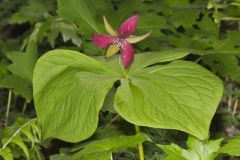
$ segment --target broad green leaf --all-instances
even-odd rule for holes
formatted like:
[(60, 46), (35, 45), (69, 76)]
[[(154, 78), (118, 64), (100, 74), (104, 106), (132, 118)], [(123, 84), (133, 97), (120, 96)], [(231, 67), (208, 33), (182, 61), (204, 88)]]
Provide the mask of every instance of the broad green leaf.
[(98, 114), (103, 104), (106, 95), (113, 85), (116, 80), (119, 79), (119, 75), (112, 70), (111, 67), (105, 64), (78, 52), (66, 50), (54, 50), (47, 53), (38, 60), (34, 72), (33, 84), (34, 88), (34, 101), (39, 122), (41, 126), (43, 139), (51, 137), (59, 138), (60, 139), (71, 142), (76, 142), (87, 138), (92, 135), (97, 127), (98, 121)]
[(237, 136), (232, 139), (220, 149), (220, 153), (226, 153), (230, 155), (236, 156), (240, 156), (240, 135)]
[[(34, 73), (34, 97), (36, 109), (39, 121), (43, 131), (43, 135), (44, 139), (53, 137), (72, 142), (83, 140), (90, 136), (96, 130), (98, 119), (98, 113), (102, 106), (105, 98), (115, 81), (121, 80), (121, 84), (117, 90), (115, 97), (114, 108), (120, 115), (128, 121), (134, 124), (158, 128), (177, 129), (189, 133), (201, 139), (206, 139), (208, 136), (208, 131), (211, 120), (215, 112), (222, 94), (223, 88), (221, 81), (207, 70), (196, 64), (191, 62), (178, 61), (165, 65), (159, 65), (160, 62), (166, 62), (183, 57), (192, 52), (192, 50), (172, 50), (161, 54), (153, 53), (136, 54), (135, 60), (130, 68), (128, 73), (119, 65), (118, 56), (105, 60), (98, 58), (94, 59), (77, 52), (65, 50), (54, 50), (44, 55), (37, 63)], [(78, 92), (83, 90), (85, 92)], [(101, 61), (95, 60), (100, 59)]]
[(144, 68), (157, 63), (163, 62), (167, 62), (182, 58), (188, 55), (189, 54), (194, 52), (194, 50), (186, 49), (174, 49), (170, 50), (157, 52), (150, 52), (140, 53), (135, 56), (134, 62), (131, 66), (131, 68), (129, 71), (129, 73), (130, 75), (135, 73), (143, 69)]
[(80, 30), (85, 31), (94, 31), (98, 33), (100, 32), (99, 29), (97, 22), (97, 13), (94, 7), (94, 2), (91, 0), (58, 0), (58, 14), (63, 17), (67, 19), (71, 20), (78, 24), (80, 28)]
[(115, 109), (123, 118), (132, 123), (138, 125), (158, 128), (173, 129), (177, 129), (191, 134), (202, 140), (207, 139), (210, 123), (217, 108), (223, 92), (223, 86), (221, 80), (211, 73), (199, 65), (192, 62), (176, 61), (166, 65), (159, 65), (142, 69), (128, 79), (126, 78), (121, 79), (121, 84), (115, 96)]
[[(137, 146), (138, 143), (141, 143), (147, 140), (148, 138), (145, 134), (141, 133), (138, 134), (133, 136), (120, 136), (112, 137), (94, 141), (85, 146), (85, 148), (80, 151), (73, 156), (70, 160), (76, 160), (81, 159), (88, 160), (88, 158), (85, 158), (96, 154), (100, 154), (109, 155), (109, 153), (122, 149), (127, 148), (133, 147)], [(103, 160), (107, 160), (109, 159), (105, 159)]]

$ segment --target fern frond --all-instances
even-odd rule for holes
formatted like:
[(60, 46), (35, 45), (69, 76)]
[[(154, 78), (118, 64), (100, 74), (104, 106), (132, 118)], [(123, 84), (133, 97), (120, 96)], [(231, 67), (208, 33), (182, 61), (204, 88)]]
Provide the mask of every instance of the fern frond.
[(15, 144), (22, 149), (27, 159), (29, 159), (29, 151), (27, 146), (25, 143), (26, 139), (24, 138), (27, 137), (28, 141), (30, 140), (32, 144), (32, 149), (36, 141), (38, 141), (38, 137), (35, 136), (35, 134), (40, 135), (40, 130), (36, 122), (37, 121), (36, 118), (34, 119), (32, 119), (22, 124), (19, 128), (19, 125), (16, 130), (16, 127), (17, 126), (13, 127), (4, 128), (7, 134), (5, 136), (2, 140), (2, 148), (0, 148), (0, 154), (4, 159), (9, 158), (9, 157), (13, 159), (13, 154), (12, 156), (11, 149), (8, 145), (11, 143), (11, 144)]
[(35, 137), (37, 137), (38, 140), (42, 139), (41, 138), (41, 131), (38, 125), (36, 120), (34, 121), (33, 121), (28, 125), (31, 127), (32, 131), (33, 132)]
[(13, 160), (13, 156), (11, 152), (10, 148), (6, 147), (4, 149), (0, 149), (0, 156), (5, 160)]
[(23, 128), (22, 129), (21, 133), (25, 135), (31, 142), (31, 148), (33, 148), (34, 144), (34, 140), (35, 142), (34, 137), (34, 136), (32, 132), (31, 133), (31, 128), (28, 126), (27, 126)]
[(26, 156), (27, 159), (29, 159), (29, 154), (28, 149), (26, 145), (23, 141), (21, 137), (18, 135), (19, 136), (15, 136), (12, 140), (11, 143), (13, 143), (19, 146), (23, 151)]

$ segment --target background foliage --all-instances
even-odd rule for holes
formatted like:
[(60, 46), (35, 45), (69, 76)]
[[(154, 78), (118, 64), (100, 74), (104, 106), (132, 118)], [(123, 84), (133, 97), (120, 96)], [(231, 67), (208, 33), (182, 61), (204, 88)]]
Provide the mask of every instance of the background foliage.
[[(239, 30), (240, 4), (239, 0), (220, 0), (216, 1), (188, 0), (110, 0), (101, 0), (97, 1), (89, 0), (29, 0), (25, 1), (17, 0), (2, 0), (0, 4), (0, 82), (0, 90), (1, 146), (0, 155), (6, 159), (23, 159), (23, 157), (31, 159), (45, 159), (49, 158), (53, 160), (66, 159), (73, 156), (84, 156), (90, 159), (97, 156), (103, 159), (109, 158), (109, 153), (113, 153), (113, 159), (120, 159), (125, 160), (138, 159), (136, 144), (145, 140), (143, 135), (136, 135), (136, 142), (131, 144), (120, 144), (114, 147), (107, 147), (108, 141), (115, 141), (119, 138), (128, 138), (120, 135), (131, 135), (135, 134), (134, 127), (112, 112), (112, 100), (107, 98), (102, 109), (99, 113), (99, 123), (95, 134), (82, 143), (68, 143), (57, 140), (48, 140), (40, 142), (40, 132), (35, 120), (36, 114), (32, 100), (33, 96), (32, 85), (33, 71), (38, 58), (48, 51), (55, 48), (75, 50), (90, 56), (104, 54), (104, 50), (95, 47), (91, 42), (92, 33), (105, 33), (102, 18), (104, 14), (116, 30), (125, 19), (134, 14), (138, 14), (140, 18), (136, 33), (140, 35), (147, 32), (151, 31), (151, 37), (133, 46), (137, 52), (158, 52), (176, 48), (190, 51), (192, 53), (181, 59), (198, 63), (221, 78), (224, 82), (225, 90), (224, 95), (212, 123), (210, 137), (216, 139), (224, 137), (223, 144), (235, 135), (240, 133), (239, 89), (240, 73), (239, 57), (240, 51), (240, 34)], [(174, 130), (163, 130), (144, 127), (142, 130), (154, 143), (148, 141), (144, 143), (145, 153), (145, 158), (150, 160), (161, 159), (166, 155), (162, 152), (170, 153), (167, 147), (158, 147), (154, 144), (165, 144), (174, 143), (178, 145), (170, 145), (180, 150), (187, 150), (192, 153), (192, 143), (186, 146), (187, 134)], [(215, 148), (220, 153), (228, 153), (231, 149), (232, 155), (239, 155), (239, 148), (236, 152), (231, 147), (239, 144), (239, 136), (229, 141), (233, 146), (226, 145), (220, 149), (219, 144)], [(105, 148), (94, 148), (96, 143), (102, 144)], [(112, 90), (107, 96), (111, 97), (116, 91)], [(225, 155), (221, 154), (219, 158), (230, 158)], [(198, 143), (196, 139), (189, 141)]]

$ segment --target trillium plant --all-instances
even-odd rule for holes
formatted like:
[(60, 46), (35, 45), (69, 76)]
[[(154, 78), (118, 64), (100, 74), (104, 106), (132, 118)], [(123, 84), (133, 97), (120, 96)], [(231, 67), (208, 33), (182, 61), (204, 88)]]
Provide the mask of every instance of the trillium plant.
[(132, 62), (134, 58), (134, 50), (131, 44), (139, 42), (149, 36), (150, 33), (141, 36), (137, 36), (133, 35), (135, 31), (138, 20), (138, 16), (136, 15), (129, 18), (124, 22), (123, 23), (117, 31), (114, 30), (108, 22), (106, 18), (104, 16), (103, 18), (106, 31), (111, 35), (99, 34), (94, 34), (92, 38), (93, 43), (97, 46), (103, 48), (107, 48), (106, 53), (106, 58), (107, 58), (115, 54), (120, 50), (121, 52), (121, 60), (124, 67), (127, 68)]
[[(93, 135), (98, 126), (99, 112), (103, 112), (103, 108), (118, 115), (128, 122), (135, 125), (138, 133), (139, 131), (139, 126), (167, 129), (176, 129), (187, 133), (201, 141), (206, 141), (209, 136), (209, 127), (223, 93), (223, 85), (220, 79), (209, 71), (195, 62), (185, 61), (184, 58), (193, 52), (192, 50), (182, 49), (172, 49), (159, 51), (139, 53), (135, 53), (131, 44), (136, 43), (148, 37), (150, 33), (140, 36), (133, 35), (137, 26), (138, 16), (136, 15), (129, 18), (122, 24), (118, 30), (114, 30), (107, 21), (105, 17), (103, 18), (106, 30), (110, 35), (100, 34), (93, 34), (92, 41), (95, 45), (102, 48), (106, 48), (106, 52), (105, 56), (95, 57), (91, 57), (76, 51), (61, 49), (52, 50), (43, 55), (38, 61), (35, 67), (33, 77), (33, 84), (34, 100), (38, 121), (41, 127), (42, 140), (46, 140), (50, 138), (57, 138), (69, 142), (79, 142), (88, 138)], [(120, 49), (121, 55), (115, 55)], [(119, 56), (122, 60), (119, 64)], [(144, 138), (140, 138), (142, 143)], [(104, 103), (110, 101), (112, 103)]]

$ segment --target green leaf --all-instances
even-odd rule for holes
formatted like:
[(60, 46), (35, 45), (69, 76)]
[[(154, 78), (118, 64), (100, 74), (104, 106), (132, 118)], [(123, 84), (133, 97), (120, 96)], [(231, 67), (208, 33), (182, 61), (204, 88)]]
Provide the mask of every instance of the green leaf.
[(44, 55), (38, 62), (35, 69), (33, 81), (34, 85), (34, 97), (37, 114), (42, 129), (44, 139), (51, 137), (57, 138), (71, 142), (79, 141), (88, 138), (96, 130), (98, 119), (98, 113), (102, 106), (106, 96), (112, 87), (115, 81), (121, 80), (121, 84), (117, 90), (115, 97), (114, 108), (120, 115), (128, 121), (134, 124), (158, 128), (177, 129), (189, 133), (201, 139), (206, 139), (208, 136), (208, 131), (211, 120), (215, 112), (223, 92), (223, 87), (221, 81), (214, 75), (202, 67), (192, 62), (177, 61), (166, 65), (159, 65), (160, 62), (165, 62), (184, 57), (193, 51), (189, 50), (174, 50), (166, 52), (143, 54), (136, 54), (135, 59), (130, 69), (126, 71), (119, 65), (118, 56), (105, 60), (98, 58), (94, 59), (77, 52), (65, 50), (54, 50)]
[(106, 95), (113, 85), (116, 80), (119, 79), (119, 75), (112, 70), (110, 66), (89, 57), (78, 52), (66, 50), (53, 50), (41, 57), (38, 61), (35, 68), (33, 80), (34, 98), (36, 110), (39, 122), (41, 126), (43, 139), (51, 137), (59, 138), (60, 139), (71, 142), (76, 142), (87, 138), (93, 134), (97, 127), (98, 121), (98, 114), (103, 104)]
[[(22, 155), (26, 157), (28, 159), (30, 158), (30, 154), (29, 151), (30, 151), (27, 147), (28, 142), (30, 137), (30, 141), (34, 141), (36, 138), (33, 133), (33, 132), (35, 129), (31, 127), (34, 124), (36, 124), (36, 119), (26, 120), (27, 119), (17, 118), (13, 125), (10, 127), (6, 127), (0, 132), (0, 136), (2, 144), (0, 150), (0, 156), (2, 151), (5, 152), (5, 150), (8, 152), (11, 157), (13, 157), (12, 153), (11, 155), (11, 150), (14, 154), (15, 149), (20, 147), (23, 151), (24, 152), (19, 155)], [(37, 144), (33, 143), (32, 146), (34, 146)]]
[(180, 146), (174, 144), (168, 145), (158, 145), (160, 144), (156, 145), (161, 148), (164, 152), (168, 154), (168, 156), (164, 159), (171, 160), (176, 160), (176, 159), (180, 160), (184, 160), (184, 158), (182, 156), (182, 151), (183, 149), (179, 147)]
[(227, 32), (226, 36), (224, 39), (213, 41), (212, 47), (214, 49), (209, 51), (210, 52), (214, 52), (203, 56), (204, 63), (206, 63), (213, 71), (222, 75), (222, 76), (229, 77), (233, 80), (235, 80), (240, 81), (240, 69), (238, 57), (236, 55), (240, 55), (240, 48), (238, 47), (240, 42), (239, 38), (240, 34), (240, 33), (235, 31), (230, 31), (232, 32)]
[(14, 138), (13, 137), (11, 142), (18, 145), (23, 151), (26, 156), (27, 159), (29, 159), (29, 154), (28, 149), (26, 145), (23, 141), (21, 137), (18, 135), (16, 136)]
[(35, 64), (37, 60), (37, 46), (35, 40), (37, 41), (37, 39), (35, 39), (31, 36), (26, 49), (26, 52), (11, 52), (5, 53), (8, 59), (10, 59), (13, 63), (8, 66), (8, 70), (13, 74), (9, 74), (3, 77), (0, 82), (0, 87), (8, 88), (13, 90), (13, 91), (16, 95), (20, 95), (26, 98), (27, 102), (30, 102), (32, 98), (32, 79), (33, 71)]
[[(91, 153), (85, 156), (82, 157), (84, 157), (83, 160), (97, 160), (95, 159), (100, 160), (111, 160), (112, 158), (112, 153), (108, 151), (99, 151), (101, 152), (97, 152)], [(78, 160), (77, 158), (76, 160)]]
[(35, 138), (32, 132), (31, 133), (31, 128), (28, 126), (24, 126), (26, 127), (23, 127), (21, 131), (22, 133), (23, 134), (29, 139), (32, 145), (32, 149), (33, 147), (35, 142)]
[(197, 19), (199, 15), (199, 11), (197, 10), (178, 9), (178, 10), (176, 9), (174, 13), (169, 19), (171, 22), (176, 28), (182, 26), (185, 28), (192, 28), (192, 25), (196, 23), (196, 19)]
[(213, 55), (209, 55), (203, 56), (204, 63), (206, 63), (210, 68), (211, 66), (212, 71), (221, 75), (225, 77), (229, 77), (233, 80), (235, 80), (240, 81), (240, 69), (239, 62), (238, 58), (233, 55), (217, 54)]
[(61, 33), (63, 38), (63, 41), (66, 42), (69, 40), (71, 40), (73, 44), (74, 44), (79, 47), (81, 46), (82, 41), (79, 34), (78, 33), (77, 29), (74, 25), (62, 20), (60, 21), (57, 20), (53, 21), (51, 25), (51, 29), (47, 36), (48, 36), (48, 39), (52, 47), (54, 47), (55, 43), (55, 39), (56, 39), (59, 33)]
[(22, 78), (18, 76), (12, 75), (7, 75), (3, 77), (0, 81), (0, 87), (8, 88), (12, 90), (16, 95), (20, 95), (26, 99), (28, 103), (29, 102), (30, 102), (32, 98), (32, 85), (30, 81), (29, 83), (29, 81)]
[(36, 43), (40, 43), (44, 40), (43, 39), (46, 35), (46, 34), (50, 27), (50, 22), (46, 21), (47, 22), (37, 23), (36, 23), (32, 32), (29, 38), (29, 41), (34, 41)]
[(175, 144), (167, 145), (158, 145), (164, 152), (168, 154), (168, 157), (165, 159), (173, 159), (174, 156), (176, 158), (174, 159), (191, 160), (214, 160), (217, 155), (221, 145), (221, 143), (223, 139), (213, 140), (208, 141), (204, 142), (205, 141), (200, 141), (197, 139), (193, 137), (189, 136), (189, 138), (187, 142), (188, 148), (188, 150), (182, 148)]
[(147, 140), (148, 139), (146, 135), (142, 133), (139, 133), (139, 134), (132, 136), (122, 136), (112, 137), (94, 141), (85, 146), (85, 148), (80, 151), (70, 158), (70, 160), (74, 160), (83, 159), (90, 160), (89, 156), (90, 157), (92, 157), (94, 155), (102, 155), (107, 158), (99, 159), (102, 160), (108, 160), (110, 159), (109, 155), (112, 155), (109, 153), (122, 149), (127, 148), (134, 147), (139, 143), (141, 143)]
[(6, 160), (13, 160), (13, 156), (11, 152), (10, 148), (7, 147), (3, 149), (0, 149), (0, 157), (1, 155), (3, 159)]
[(159, 65), (151, 67), (148, 67), (129, 77), (129, 79), (125, 78), (121, 79), (121, 84), (115, 96), (115, 109), (123, 118), (132, 123), (138, 125), (158, 128), (173, 129), (177, 129), (191, 134), (202, 140), (207, 139), (210, 123), (217, 108), (223, 92), (223, 86), (221, 80), (211, 73), (199, 65), (192, 62), (176, 61), (166, 65)]
[(32, 80), (33, 71), (37, 58), (37, 47), (36, 43), (32, 40), (30, 41), (29, 41), (26, 52), (24, 53), (19, 52), (9, 53), (5, 55), (12, 61), (12, 64), (8, 66), (8, 68), (13, 74), (29, 81), (30, 83)]
[(217, 155), (217, 153), (220, 148), (221, 144), (223, 140), (223, 139), (214, 140), (210, 140), (206, 142), (199, 141), (199, 140), (195, 138), (190, 136), (188, 139), (187, 144), (189, 149), (189, 153), (185, 152), (184, 155), (189, 155), (195, 153), (195, 155), (201, 156), (199, 158), (201, 159), (214, 160)]
[(28, 22), (32, 22), (31, 23), (40, 21), (45, 18), (44, 17), (49, 11), (54, 10), (54, 5), (53, 1), (43, 0), (28, 0), (27, 5), (22, 5), (24, 6), (20, 7), (19, 11), (15, 12), (12, 16), (10, 20), (10, 23), (16, 23), (20, 24)]
[(54, 155), (50, 156), (50, 160), (69, 160), (69, 155), (55, 154), (57, 155)]
[(71, 20), (78, 24), (80, 28), (80, 30), (89, 32), (94, 31), (98, 33), (100, 32), (99, 29), (97, 22), (97, 13), (95, 9), (94, 8), (94, 2), (91, 1), (93, 0), (58, 0), (58, 14), (63, 17), (69, 20)]
[(171, 49), (171, 50), (155, 52), (150, 52), (140, 53), (135, 56), (134, 63), (133, 63), (129, 72), (129, 74), (132, 74), (138, 71), (139, 71), (144, 68), (151, 65), (162, 62), (167, 62), (182, 58), (193, 52), (192, 50), (188, 49)]
[(168, 5), (172, 7), (181, 7), (188, 6), (189, 2), (188, 0), (180, 0), (182, 1), (176, 0), (163, 0), (165, 4), (166, 3)]
[(226, 153), (230, 155), (236, 156), (240, 156), (240, 135), (237, 136), (232, 139), (220, 149), (220, 153)]

